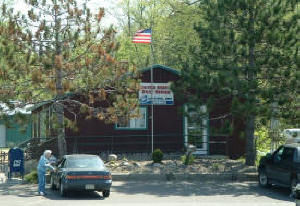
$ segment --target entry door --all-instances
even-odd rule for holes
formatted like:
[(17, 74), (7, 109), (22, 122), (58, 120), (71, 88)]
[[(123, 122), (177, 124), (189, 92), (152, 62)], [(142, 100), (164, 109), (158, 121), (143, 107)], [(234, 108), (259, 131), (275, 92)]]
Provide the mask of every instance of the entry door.
[(188, 143), (196, 146), (197, 150), (196, 150), (195, 154), (208, 154), (208, 116), (206, 113), (206, 106), (203, 106), (197, 109), (195, 107), (187, 106), (186, 105), (185, 111), (186, 109), (185, 128), (185, 143)]
[(5, 125), (0, 125), (0, 147), (5, 147), (6, 137), (6, 129)]

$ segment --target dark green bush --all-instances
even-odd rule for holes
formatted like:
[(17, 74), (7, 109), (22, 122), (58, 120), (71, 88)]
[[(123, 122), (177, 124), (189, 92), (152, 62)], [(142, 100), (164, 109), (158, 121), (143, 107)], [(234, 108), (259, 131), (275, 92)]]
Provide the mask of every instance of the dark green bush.
[(25, 181), (28, 183), (34, 183), (34, 184), (38, 183), (38, 175), (36, 170), (33, 171), (28, 174), (24, 176)]
[(152, 155), (152, 159), (154, 163), (161, 163), (161, 162), (163, 158), (163, 152), (159, 149), (155, 149)]

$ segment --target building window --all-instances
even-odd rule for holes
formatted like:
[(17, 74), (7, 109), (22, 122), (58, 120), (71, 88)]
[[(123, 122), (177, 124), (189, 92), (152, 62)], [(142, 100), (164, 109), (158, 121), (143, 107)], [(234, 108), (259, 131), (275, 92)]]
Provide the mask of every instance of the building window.
[(145, 107), (140, 107), (139, 112), (140, 113), (139, 117), (127, 119), (123, 120), (116, 124), (116, 129), (147, 129), (147, 108)]

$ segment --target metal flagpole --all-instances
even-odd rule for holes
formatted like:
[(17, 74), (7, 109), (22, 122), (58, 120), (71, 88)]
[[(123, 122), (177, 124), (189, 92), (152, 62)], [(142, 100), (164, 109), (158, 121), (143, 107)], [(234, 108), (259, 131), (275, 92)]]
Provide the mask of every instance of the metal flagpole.
[(151, 151), (153, 154), (154, 148), (154, 113), (153, 96), (153, 69), (154, 59), (152, 45), (152, 27), (151, 30), (151, 35), (150, 52), (150, 56), (152, 57), (151, 66)]
[[(151, 72), (151, 151), (153, 154), (154, 146), (154, 113), (153, 94), (153, 65), (155, 60), (154, 58), (154, 54), (152, 42), (152, 28), (144, 30), (140, 30), (135, 34), (132, 42), (135, 43), (150, 43), (150, 60), (151, 68), (150, 66)], [(149, 29), (150, 31), (150, 36), (149, 33)], [(152, 61), (151, 59), (152, 57)]]
[(152, 98), (151, 105), (151, 126), (152, 124), (151, 129), (151, 151), (153, 154), (154, 148), (154, 112), (153, 97), (153, 65), (151, 65), (151, 100)]

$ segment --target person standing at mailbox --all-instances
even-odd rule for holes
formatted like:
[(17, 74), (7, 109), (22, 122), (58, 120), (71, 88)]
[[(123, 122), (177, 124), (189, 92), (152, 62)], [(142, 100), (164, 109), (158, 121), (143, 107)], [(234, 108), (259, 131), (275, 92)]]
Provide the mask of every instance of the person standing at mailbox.
[(46, 179), (46, 172), (47, 168), (54, 170), (54, 167), (50, 164), (49, 159), (51, 156), (52, 151), (50, 150), (45, 150), (43, 155), (40, 158), (37, 169), (38, 171), (38, 191), (39, 195), (46, 195), (45, 189)]

